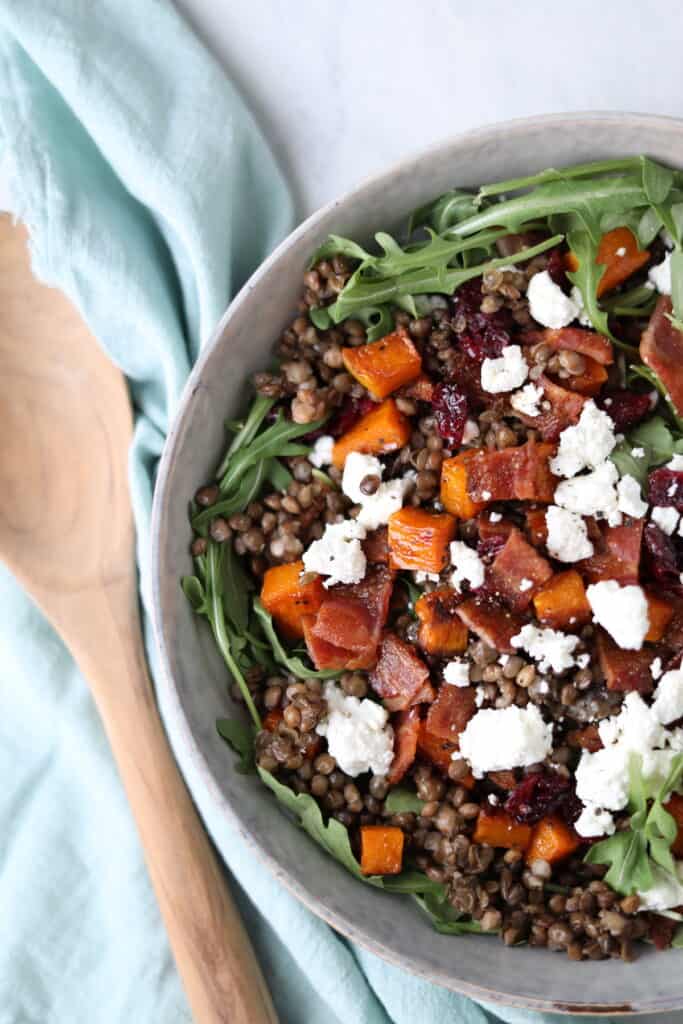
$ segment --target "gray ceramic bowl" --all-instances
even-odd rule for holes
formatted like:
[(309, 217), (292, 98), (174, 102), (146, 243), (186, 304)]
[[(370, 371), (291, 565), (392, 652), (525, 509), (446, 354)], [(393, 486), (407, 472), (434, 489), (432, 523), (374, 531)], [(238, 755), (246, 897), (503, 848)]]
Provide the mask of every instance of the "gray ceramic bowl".
[(223, 421), (242, 407), (248, 374), (266, 365), (273, 343), (293, 313), (307, 259), (330, 231), (365, 239), (378, 229), (391, 229), (413, 208), (454, 186), (474, 186), (555, 166), (644, 152), (667, 163), (683, 167), (683, 121), (628, 114), (584, 114), (521, 120), (470, 132), (404, 161), (308, 218), (265, 262), (231, 304), (192, 373), (162, 457), (155, 497), (153, 562), (155, 623), (163, 670), (164, 703), (179, 720), (181, 734), (195, 763), (200, 763), (219, 810), (230, 816), (271, 871), (305, 904), (345, 935), (381, 956), (432, 981), (474, 997), (545, 1010), (610, 1014), (683, 1008), (683, 977), (677, 952), (656, 955), (646, 951), (637, 962), (572, 963), (563, 956), (534, 948), (510, 949), (491, 937), (445, 937), (434, 932), (410, 899), (392, 897), (359, 884), (289, 821), (257, 779), (225, 769), (231, 760), (213, 725), (217, 716), (236, 712), (227, 695), (226, 671), (205, 630), (190, 611), (177, 582), (190, 569), (187, 500), (212, 473), (224, 442)]

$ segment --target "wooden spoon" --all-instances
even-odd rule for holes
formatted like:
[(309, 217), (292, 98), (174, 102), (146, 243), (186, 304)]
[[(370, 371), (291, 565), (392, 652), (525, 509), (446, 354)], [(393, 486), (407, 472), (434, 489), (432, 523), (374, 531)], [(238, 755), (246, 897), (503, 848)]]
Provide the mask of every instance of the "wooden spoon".
[(132, 434), (131, 410), (124, 378), (104, 354), (72, 306), (59, 291), (40, 285), (31, 275), (24, 230), (5, 215), (0, 216), (0, 420), (0, 556), (62, 636), (91, 687), (136, 820), (154, 887), (195, 1020), (201, 1024), (276, 1024), (276, 1015), (253, 951), (210, 844), (173, 757), (158, 712), (145, 661), (139, 619), (133, 524), (125, 461)]

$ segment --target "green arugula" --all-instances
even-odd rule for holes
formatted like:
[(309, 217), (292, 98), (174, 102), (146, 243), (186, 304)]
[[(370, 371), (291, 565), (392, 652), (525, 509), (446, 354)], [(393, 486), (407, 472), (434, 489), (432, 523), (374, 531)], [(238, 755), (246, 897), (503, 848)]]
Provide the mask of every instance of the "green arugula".
[(412, 213), (408, 221), (407, 232), (410, 237), (419, 228), (425, 226), (431, 227), (437, 234), (442, 234), (476, 212), (476, 196), (467, 190), (453, 189), (419, 208)]
[(263, 632), (267, 638), (275, 660), (278, 664), (284, 668), (291, 674), (303, 679), (310, 678), (328, 679), (340, 677), (340, 670), (315, 670), (298, 656), (293, 656), (287, 652), (277, 634), (272, 618), (257, 596), (253, 601), (253, 610)]
[(670, 397), (668, 391), (656, 372), (645, 365), (639, 364), (631, 364), (628, 369), (628, 377), (631, 382), (636, 376), (644, 379), (658, 392), (663, 399), (669, 415), (679, 431), (683, 431), (683, 417), (679, 414)]
[(404, 787), (396, 786), (390, 790), (385, 800), (385, 809), (392, 814), (397, 814), (410, 812), (420, 814), (425, 805), (425, 801), (421, 800), (414, 791)]
[(653, 865), (675, 875), (675, 864), (670, 850), (677, 834), (676, 820), (663, 807), (664, 802), (679, 785), (683, 776), (683, 754), (678, 754), (672, 760), (669, 772), (663, 783), (657, 786), (643, 776), (641, 757), (632, 755), (629, 766), (629, 805), (630, 819), (629, 828), (618, 832), (591, 847), (584, 859), (588, 863), (607, 864), (609, 868), (603, 880), (615, 890), (624, 895), (647, 891), (654, 884)]
[[(641, 423), (628, 433), (624, 440), (613, 449), (610, 458), (618, 468), (620, 476), (631, 475), (644, 487), (650, 470), (671, 460), (674, 454), (683, 454), (683, 436), (675, 435), (664, 419), (660, 416), (656, 415)], [(633, 456), (633, 449), (642, 450), (643, 454), (639, 457)]]
[(485, 933), (478, 921), (464, 919), (451, 905), (444, 894), (436, 893), (424, 893), (413, 896), (423, 911), (429, 918), (435, 930), (442, 934), (455, 935), (470, 934), (496, 934), (493, 932)]
[(254, 747), (255, 734), (253, 726), (234, 719), (223, 719), (216, 720), (216, 727), (221, 738), (240, 756), (234, 769), (242, 774), (249, 774), (255, 772)]

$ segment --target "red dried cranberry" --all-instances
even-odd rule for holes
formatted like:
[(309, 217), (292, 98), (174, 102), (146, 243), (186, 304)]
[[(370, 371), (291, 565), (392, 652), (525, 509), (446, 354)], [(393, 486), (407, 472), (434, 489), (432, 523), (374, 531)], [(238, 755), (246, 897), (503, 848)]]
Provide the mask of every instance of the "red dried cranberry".
[(554, 283), (564, 290), (569, 290), (569, 281), (566, 274), (566, 270), (564, 260), (564, 254), (559, 248), (555, 248), (548, 253), (547, 262), (547, 271)]
[(481, 309), (482, 295), (480, 279), (474, 279), (461, 285), (453, 296), (452, 303), (454, 325), (458, 327), (458, 342), (461, 349), (469, 358), (481, 362), (485, 358), (494, 358), (499, 357), (503, 349), (511, 343), (510, 332), (512, 325), (511, 311), (504, 307), (494, 313), (483, 313)]
[(358, 420), (377, 405), (369, 397), (365, 396), (359, 399), (347, 397), (331, 421), (324, 426), (322, 433), (330, 435), (335, 438), (340, 437), (351, 429), (358, 421)]
[(441, 438), (451, 447), (457, 447), (461, 444), (468, 413), (468, 404), (466, 396), (453, 384), (442, 384), (437, 384), (433, 391), (432, 402), (437, 430)]
[(643, 529), (644, 573), (647, 577), (677, 592), (681, 592), (680, 579), (680, 571), (681, 561), (677, 543), (673, 537), (667, 536), (654, 522), (648, 522)]
[(624, 389), (619, 389), (600, 396), (596, 398), (596, 404), (606, 412), (614, 422), (616, 432), (623, 432), (642, 420), (650, 410), (650, 399), (648, 395)]
[(516, 786), (506, 801), (505, 811), (520, 824), (534, 824), (549, 814), (558, 814), (569, 823), (573, 823), (580, 814), (581, 806), (576, 796), (573, 781), (555, 772), (543, 771), (530, 774)]
[(672, 470), (665, 468), (660, 468), (650, 473), (648, 480), (648, 497), (651, 505), (673, 507), (679, 512), (683, 512), (683, 472)]

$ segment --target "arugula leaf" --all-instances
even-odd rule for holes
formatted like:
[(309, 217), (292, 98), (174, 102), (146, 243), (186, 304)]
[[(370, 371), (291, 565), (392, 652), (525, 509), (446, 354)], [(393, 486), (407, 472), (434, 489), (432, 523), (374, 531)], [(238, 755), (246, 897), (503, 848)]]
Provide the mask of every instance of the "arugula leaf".
[(293, 481), (293, 476), (286, 467), (276, 457), (266, 461), (266, 475), (269, 482), (277, 491), (286, 491), (288, 487)]
[(204, 588), (202, 583), (198, 576), (185, 576), (181, 578), (181, 586), (186, 597), (195, 612), (199, 614), (204, 614), (206, 607), (206, 598)]
[(364, 260), (373, 258), (360, 245), (351, 239), (334, 234), (330, 234), (327, 239), (314, 253), (308, 265), (308, 269), (312, 269), (319, 261), (328, 259), (336, 255), (343, 255), (355, 260), (366, 261)]
[(450, 905), (445, 897), (438, 894), (423, 893), (414, 897), (418, 905), (429, 918), (435, 930), (442, 934), (458, 935), (471, 933), (484, 934), (496, 934), (494, 933), (484, 933), (479, 922), (468, 920), (463, 920), (462, 916)]
[(238, 482), (246, 469), (269, 458), (305, 455), (310, 451), (309, 446), (291, 444), (293, 440), (318, 429), (324, 423), (326, 418), (307, 424), (300, 424), (284, 419), (281, 411), (274, 423), (264, 431), (257, 435), (247, 444), (243, 445), (230, 456), (227, 466), (219, 481), (219, 486), (222, 493), (228, 492), (233, 485)]
[(665, 386), (655, 371), (644, 365), (631, 364), (629, 368), (629, 375), (632, 377), (636, 376), (646, 380), (656, 389), (665, 401), (668, 411), (679, 430), (683, 431), (683, 417), (679, 415), (673, 403)]
[(418, 228), (428, 225), (439, 234), (454, 226), (473, 214), (476, 210), (476, 200), (473, 193), (458, 189), (453, 189), (443, 195), (419, 208), (412, 213), (408, 221), (407, 232), (410, 237)]
[(608, 327), (608, 316), (599, 306), (597, 296), (597, 288), (606, 268), (603, 264), (595, 263), (598, 249), (598, 245), (587, 231), (573, 230), (567, 236), (568, 245), (578, 260), (578, 267), (576, 271), (568, 272), (567, 275), (571, 282), (578, 287), (581, 293), (585, 310), (594, 328), (601, 333), (614, 339)]
[(232, 495), (198, 512), (191, 520), (193, 529), (202, 536), (207, 536), (207, 525), (218, 516), (228, 518), (234, 514), (240, 512), (258, 496), (267, 476), (268, 468), (267, 460), (264, 461), (246, 470), (237, 488)]
[(669, 194), (674, 182), (674, 175), (672, 170), (645, 157), (641, 157), (643, 187), (648, 201), (654, 205), (663, 203)]
[(434, 882), (420, 872), (409, 870), (395, 876), (366, 876), (362, 874), (360, 866), (352, 851), (348, 829), (332, 817), (325, 823), (319, 804), (310, 794), (296, 793), (264, 769), (257, 767), (258, 773), (264, 783), (274, 794), (280, 803), (293, 814), (307, 833), (328, 853), (358, 879), (368, 884), (396, 893), (422, 893), (445, 898), (445, 889), (442, 884)]
[(410, 611), (414, 614), (415, 605), (422, 595), (422, 592), (409, 576), (405, 575), (400, 575), (397, 580), (404, 585), (408, 593), (410, 605)]
[(642, 458), (637, 458), (633, 455), (631, 442), (625, 439), (614, 448), (609, 458), (616, 466), (621, 477), (629, 475), (635, 478), (643, 489), (645, 485), (651, 463), (647, 451)]
[(670, 460), (676, 452), (681, 450), (683, 446), (683, 439), (675, 438), (670, 428), (662, 417), (655, 415), (635, 427), (628, 435), (629, 440), (632, 445), (645, 448), (649, 457), (650, 464), (657, 465)]
[(253, 727), (238, 720), (225, 718), (216, 720), (216, 729), (223, 740), (239, 755), (239, 759), (235, 766), (235, 770), (242, 774), (248, 774), (255, 771), (254, 750), (254, 734)]
[(420, 814), (426, 802), (421, 800), (414, 791), (404, 787), (397, 786), (391, 789), (385, 801), (385, 809), (392, 814), (396, 814), (410, 812)]
[(575, 165), (557, 170), (553, 168), (546, 169), (533, 175), (511, 179), (501, 182), (482, 186), (477, 195), (477, 203), (480, 204), (483, 199), (504, 193), (512, 192), (553, 181), (569, 181), (575, 178), (588, 177), (620, 171), (637, 170), (640, 164), (640, 157), (625, 158), (605, 160)]
[(243, 570), (241, 563), (230, 542), (220, 545), (221, 556), (222, 586), (223, 601), (226, 613), (234, 629), (239, 633), (243, 633), (247, 628), (249, 616), (249, 603), (248, 594), (254, 585), (252, 581)]
[(311, 307), (309, 311), (309, 317), (314, 326), (320, 330), (328, 330), (332, 325), (332, 321), (328, 311), (328, 307)]
[(389, 305), (380, 305), (378, 306), (370, 306), (360, 309), (355, 312), (355, 318), (360, 320), (366, 325), (366, 334), (367, 342), (371, 343), (385, 336), (393, 331), (395, 323), (393, 314)]
[(266, 416), (275, 403), (275, 399), (257, 395), (253, 402), (245, 422), (235, 435), (215, 475), (219, 478), (226, 472), (229, 459), (232, 455), (243, 447), (251, 443)]
[(339, 677), (341, 670), (316, 670), (303, 662), (299, 657), (288, 654), (277, 634), (271, 617), (257, 596), (253, 601), (253, 610), (270, 644), (275, 661), (285, 668), (293, 675), (303, 679), (310, 678), (329, 679)]

